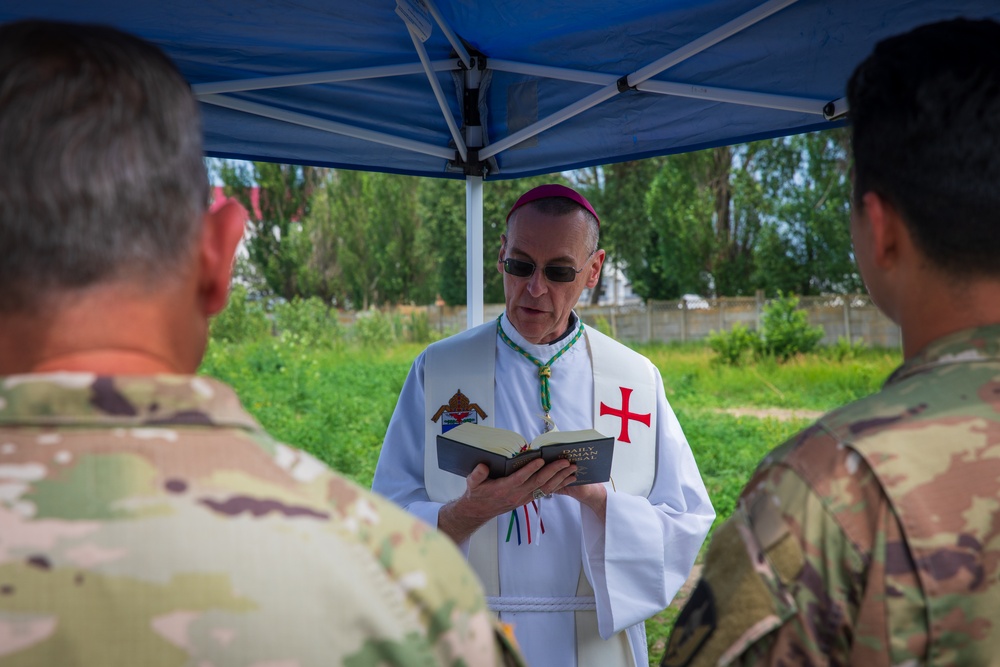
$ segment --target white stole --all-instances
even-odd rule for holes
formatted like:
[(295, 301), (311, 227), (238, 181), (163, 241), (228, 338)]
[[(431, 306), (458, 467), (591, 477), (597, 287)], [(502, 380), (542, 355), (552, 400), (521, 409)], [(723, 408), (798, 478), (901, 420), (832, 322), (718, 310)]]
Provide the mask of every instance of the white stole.
[[(590, 327), (585, 327), (585, 339), (592, 362), (594, 381), (594, 429), (616, 438), (609, 490), (646, 497), (653, 485), (656, 460), (656, 393), (655, 368), (645, 358)], [(442, 433), (442, 411), (458, 392), (473, 397), (485, 417), (475, 414), (476, 423), (494, 426), (495, 367), (498, 323), (492, 321), (429, 346), (425, 356), (425, 487), (431, 501), (446, 503), (462, 495), (466, 489), (465, 478), (438, 469), (436, 436)], [(583, 667), (611, 667), (633, 663), (626, 633), (622, 632), (608, 642), (599, 636), (596, 611), (576, 611), (578, 666)], [(469, 560), (481, 580), (488, 597), (500, 596), (497, 527), (493, 519), (479, 529), (470, 537)], [(577, 596), (594, 596), (594, 591), (584, 575), (581, 566)]]

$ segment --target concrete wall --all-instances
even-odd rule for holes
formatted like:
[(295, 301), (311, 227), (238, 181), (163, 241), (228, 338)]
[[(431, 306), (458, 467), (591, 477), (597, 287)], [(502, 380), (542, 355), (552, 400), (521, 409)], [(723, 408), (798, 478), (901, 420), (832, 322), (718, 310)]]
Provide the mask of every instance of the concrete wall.
[[(734, 297), (706, 300), (708, 308), (692, 308), (682, 301), (655, 301), (644, 304), (592, 307), (579, 305), (576, 310), (588, 325), (606, 327), (616, 339), (629, 342), (683, 342), (704, 339), (713, 331), (728, 330), (738, 322), (750, 329), (758, 329), (763, 308), (768, 301), (759, 297)], [(822, 327), (825, 333), (822, 344), (833, 345), (842, 337), (852, 343), (891, 348), (901, 346), (900, 330), (874, 306), (867, 295), (838, 295), (821, 297), (801, 297), (799, 306), (807, 312), (810, 323)], [(421, 306), (396, 308), (395, 312), (407, 317), (414, 312), (426, 312), (432, 328), (443, 334), (452, 334), (464, 330), (466, 325), (466, 311), (464, 307)], [(503, 310), (503, 304), (486, 304), (484, 308), (485, 320), (495, 319)], [(349, 327), (354, 318), (352, 313), (342, 313), (341, 322)]]
[[(692, 309), (683, 301), (653, 301), (645, 305), (614, 307), (580, 307), (576, 310), (588, 324), (595, 325), (603, 319), (615, 337), (621, 340), (635, 342), (662, 341), (691, 341), (705, 338), (713, 331), (729, 330), (737, 322), (753, 330), (759, 329), (761, 315), (767, 301), (761, 298), (747, 297), (706, 299), (708, 307)], [(850, 342), (880, 347), (899, 347), (901, 343), (899, 328), (878, 310), (867, 295), (840, 295), (823, 297), (802, 297), (798, 306), (807, 313), (810, 324), (824, 329), (823, 345), (833, 345), (842, 337)]]

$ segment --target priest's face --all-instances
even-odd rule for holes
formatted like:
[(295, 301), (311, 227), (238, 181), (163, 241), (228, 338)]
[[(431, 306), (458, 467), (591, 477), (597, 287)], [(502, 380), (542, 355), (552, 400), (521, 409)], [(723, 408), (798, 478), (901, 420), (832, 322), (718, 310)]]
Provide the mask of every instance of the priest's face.
[[(510, 219), (506, 234), (502, 235), (497, 267), (503, 276), (507, 316), (519, 333), (531, 343), (540, 344), (556, 341), (566, 330), (571, 312), (586, 287), (592, 288), (597, 284), (606, 252), (589, 246), (593, 237), (588, 231), (588, 223), (581, 209), (568, 214), (555, 216), (540, 212), (529, 204), (518, 209)], [(576, 271), (571, 280), (566, 282), (551, 279), (553, 273), (558, 277), (568, 276), (567, 268)], [(515, 272), (505, 271), (504, 262), (507, 258), (514, 261), (510, 268)], [(522, 276), (528, 269), (525, 263), (534, 265), (530, 275)], [(546, 272), (546, 267), (563, 267), (559, 270)]]

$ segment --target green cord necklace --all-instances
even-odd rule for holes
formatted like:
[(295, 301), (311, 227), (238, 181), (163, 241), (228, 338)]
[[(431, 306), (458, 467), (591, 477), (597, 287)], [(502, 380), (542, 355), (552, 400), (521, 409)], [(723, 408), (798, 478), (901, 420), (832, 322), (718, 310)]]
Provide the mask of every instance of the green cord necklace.
[(571, 347), (577, 342), (584, 332), (584, 326), (581, 320), (576, 332), (568, 342), (545, 363), (533, 356), (510, 339), (505, 333), (501, 325), (502, 314), (497, 320), (497, 328), (499, 336), (510, 348), (519, 353), (538, 367), (538, 372), (541, 382), (540, 392), (541, 396), (541, 403), (546, 422), (550, 424), (549, 415), (551, 408), (551, 396), (549, 384), (549, 378), (551, 374), (551, 365), (557, 360)]

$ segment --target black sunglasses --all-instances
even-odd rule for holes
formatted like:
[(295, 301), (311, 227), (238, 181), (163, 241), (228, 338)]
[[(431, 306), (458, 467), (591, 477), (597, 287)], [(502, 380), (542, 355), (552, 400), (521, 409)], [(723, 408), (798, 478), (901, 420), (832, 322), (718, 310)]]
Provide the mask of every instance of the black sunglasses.
[[(567, 266), (549, 265), (542, 269), (545, 276), (549, 281), (556, 282), (571, 282), (575, 280), (578, 274), (584, 270), (583, 268), (577, 269), (575, 267)], [(523, 278), (529, 277), (533, 274), (536, 267), (535, 263), (508, 258), (503, 261), (505, 272), (513, 276)]]

